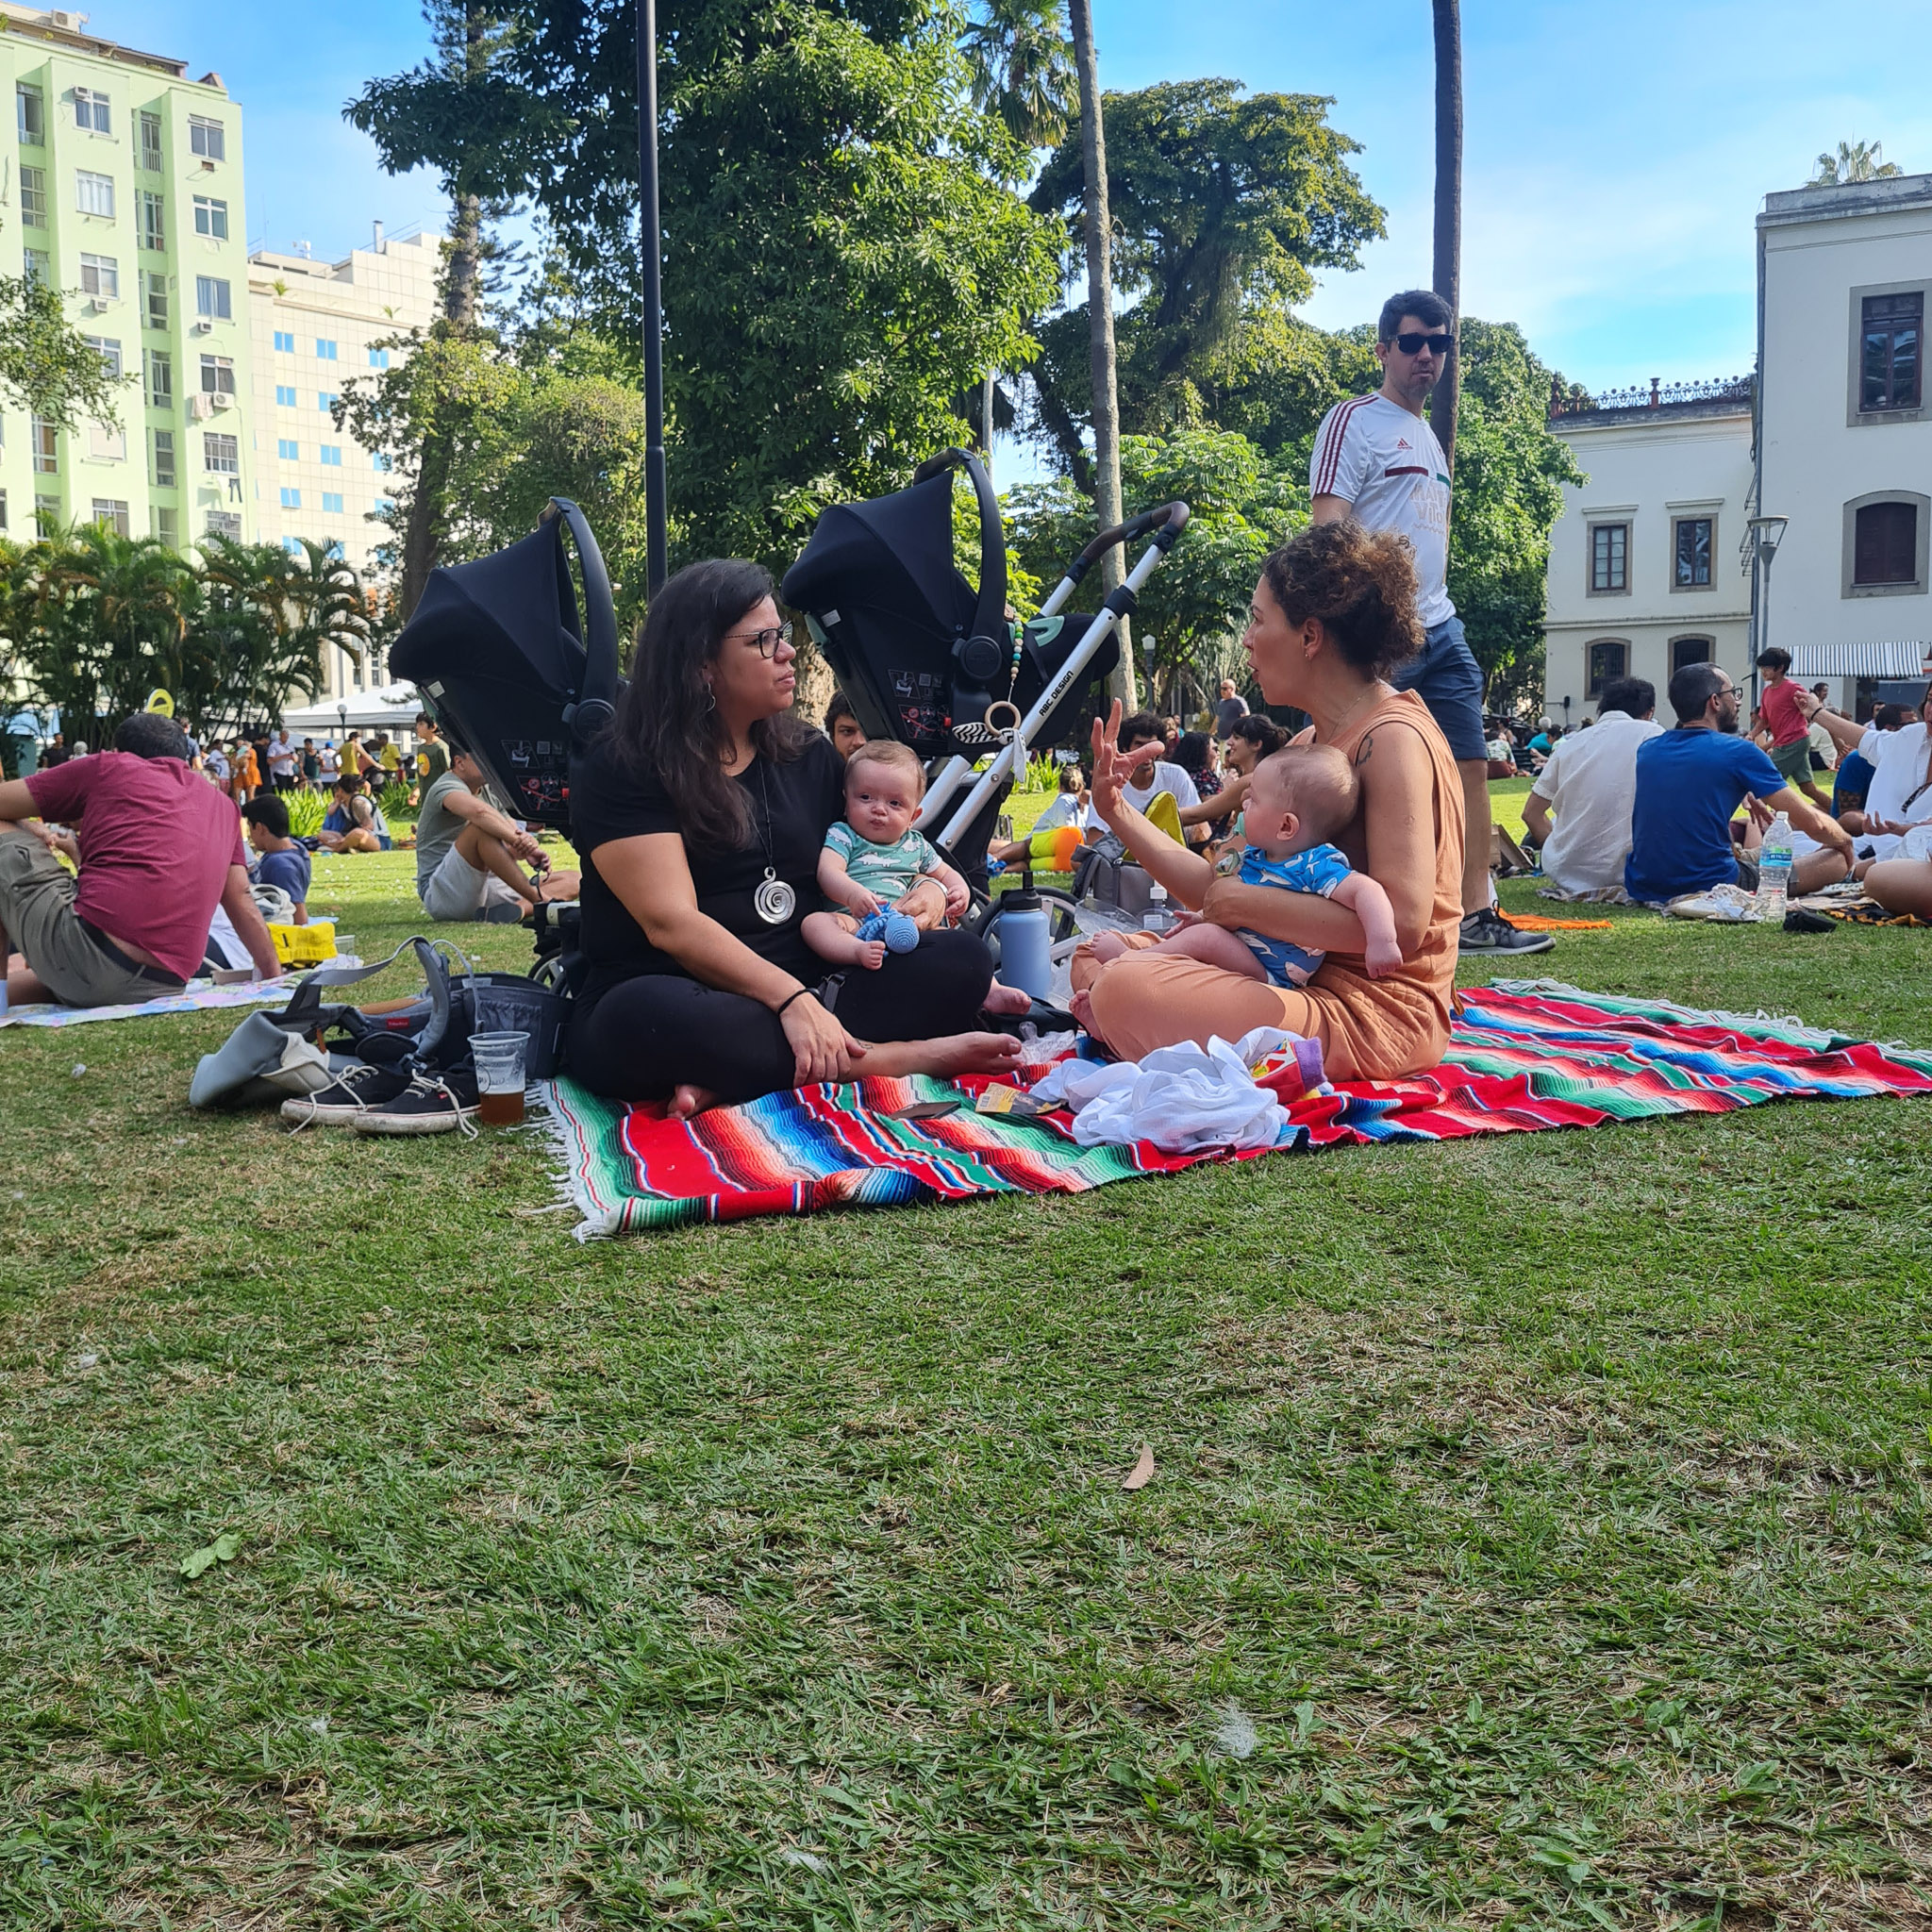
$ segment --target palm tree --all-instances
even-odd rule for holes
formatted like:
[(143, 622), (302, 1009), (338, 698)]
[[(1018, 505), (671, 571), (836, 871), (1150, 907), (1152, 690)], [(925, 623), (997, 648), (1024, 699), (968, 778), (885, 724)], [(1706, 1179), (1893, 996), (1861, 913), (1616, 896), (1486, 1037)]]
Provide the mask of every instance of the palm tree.
[(962, 34), (960, 43), (973, 70), (974, 102), (984, 111), (997, 115), (1019, 142), (1030, 149), (1052, 145), (1061, 137), (1074, 107), (1076, 79), (1073, 45), (1067, 36), (1062, 0), (981, 0), (979, 14)]
[(278, 716), (292, 693), (313, 698), (324, 687), (323, 644), (351, 634), (341, 590), (343, 576), (353, 588), (354, 576), (322, 546), (304, 540), (301, 562), (276, 544), (252, 544), (211, 536), (204, 541), (200, 576), (204, 594), (189, 637), (195, 649), (188, 668), (209, 721), (225, 727)]
[[(1084, 185), (1083, 222), (1087, 262), (1096, 515), (1103, 529), (1124, 522), (1120, 466), (1117, 361), (1113, 322), (1108, 195), (1102, 106), (1090, 0), (1068, 0), (1078, 83)], [(1121, 646), (1118, 666), (1109, 680), (1109, 691), (1130, 710), (1137, 703), (1128, 619), (1122, 617), (1119, 625)], [(1115, 545), (1101, 559), (1102, 585), (1108, 592), (1120, 587), (1124, 575), (1120, 546)]]
[(68, 735), (95, 741), (142, 707), (157, 684), (175, 691), (194, 586), (192, 566), (170, 545), (157, 538), (125, 539), (105, 525), (88, 524), (39, 540), (22, 555), (12, 577), (14, 626), (28, 682), (40, 702), (59, 708)]
[[(1462, 155), (1462, 104), (1459, 0), (1432, 0), (1436, 62), (1436, 166), (1432, 287), (1451, 309), (1452, 332), (1459, 318), (1460, 196)], [(1430, 421), (1452, 471), (1459, 393), (1459, 352), (1452, 347), (1431, 399)]]
[(1840, 141), (1835, 154), (1827, 151), (1818, 155), (1816, 172), (1809, 185), (1833, 186), (1897, 176), (1903, 172), (1899, 164), (1882, 161), (1882, 142), (1859, 141), (1855, 143)]

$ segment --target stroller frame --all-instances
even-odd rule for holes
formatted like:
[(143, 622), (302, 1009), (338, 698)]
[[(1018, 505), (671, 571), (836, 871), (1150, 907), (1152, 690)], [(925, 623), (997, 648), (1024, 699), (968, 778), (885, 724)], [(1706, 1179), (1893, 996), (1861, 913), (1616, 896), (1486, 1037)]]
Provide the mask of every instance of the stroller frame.
[[(1090, 569), (1117, 543), (1128, 543), (1152, 531), (1152, 540), (1119, 588), (1110, 593), (1077, 645), (1028, 711), (1011, 730), (1010, 737), (934, 841), (949, 852), (1002, 784), (1017, 774), (1026, 761), (1031, 739), (1076, 683), (1123, 619), (1137, 608), (1137, 592), (1183, 533), (1191, 515), (1188, 504), (1175, 500), (1099, 534), (1071, 563), (1041, 609), (1043, 618), (1058, 614)], [(974, 763), (956, 754), (932, 779), (915, 824), (929, 828), (974, 771)]]

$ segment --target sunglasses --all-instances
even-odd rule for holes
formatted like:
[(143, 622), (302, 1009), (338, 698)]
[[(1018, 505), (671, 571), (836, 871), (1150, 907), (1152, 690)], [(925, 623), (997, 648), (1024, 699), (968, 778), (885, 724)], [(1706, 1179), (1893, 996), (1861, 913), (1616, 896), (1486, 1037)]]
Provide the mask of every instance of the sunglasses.
[(1447, 332), (1402, 332), (1393, 338), (1394, 344), (1404, 354), (1411, 357), (1419, 354), (1425, 345), (1437, 356), (1446, 356), (1456, 343), (1454, 335)]

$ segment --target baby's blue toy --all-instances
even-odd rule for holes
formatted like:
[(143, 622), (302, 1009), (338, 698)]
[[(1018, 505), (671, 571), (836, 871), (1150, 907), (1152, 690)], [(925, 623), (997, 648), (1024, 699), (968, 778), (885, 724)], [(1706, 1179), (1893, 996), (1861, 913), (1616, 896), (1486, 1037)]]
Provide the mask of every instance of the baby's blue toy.
[(918, 925), (911, 917), (900, 911), (888, 909), (870, 916), (858, 924), (856, 935), (862, 942), (881, 939), (890, 952), (896, 954), (909, 953), (918, 946), (920, 935)]

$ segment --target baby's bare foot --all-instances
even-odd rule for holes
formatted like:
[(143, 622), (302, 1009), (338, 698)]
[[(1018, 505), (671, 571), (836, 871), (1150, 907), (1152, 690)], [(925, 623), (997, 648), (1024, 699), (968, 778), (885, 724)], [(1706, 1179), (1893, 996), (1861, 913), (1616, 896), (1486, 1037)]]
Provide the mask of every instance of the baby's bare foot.
[(991, 985), (983, 1003), (984, 1008), (988, 1013), (1012, 1015), (1029, 1011), (1033, 997), (1023, 989), (1007, 986), (995, 980)]
[(1105, 932), (1096, 936), (1091, 942), (1090, 950), (1092, 958), (1102, 963), (1108, 963), (1124, 955), (1128, 949), (1124, 937), (1120, 933)]
[(1091, 1008), (1091, 991), (1087, 989), (1082, 989), (1074, 993), (1070, 1003), (1070, 1008), (1081, 1028), (1091, 1034), (1094, 1031)]
[(681, 1083), (675, 1088), (667, 1110), (669, 1118), (686, 1120), (720, 1105), (718, 1095), (695, 1083)]

